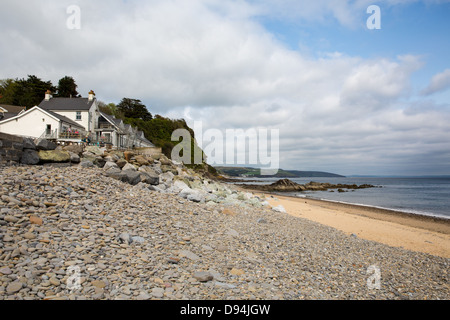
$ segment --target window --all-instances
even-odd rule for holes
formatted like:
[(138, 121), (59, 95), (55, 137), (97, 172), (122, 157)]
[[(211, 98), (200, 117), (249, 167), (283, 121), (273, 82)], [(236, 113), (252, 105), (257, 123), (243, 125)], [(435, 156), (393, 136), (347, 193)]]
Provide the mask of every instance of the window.
[(76, 120), (78, 121), (82, 120), (82, 118), (81, 111), (77, 111), (76, 114)]

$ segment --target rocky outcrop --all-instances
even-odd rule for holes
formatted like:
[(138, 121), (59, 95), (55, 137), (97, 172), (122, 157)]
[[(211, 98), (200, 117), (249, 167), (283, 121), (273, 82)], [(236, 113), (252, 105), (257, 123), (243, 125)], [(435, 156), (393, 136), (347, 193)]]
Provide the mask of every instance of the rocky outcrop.
[(354, 184), (350, 185), (346, 184), (335, 184), (315, 182), (312, 181), (304, 185), (298, 184), (288, 179), (283, 179), (269, 185), (256, 185), (240, 184), (239, 186), (243, 187), (247, 189), (258, 190), (269, 192), (290, 192), (313, 191), (326, 191), (330, 189), (338, 189), (339, 192), (344, 192), (344, 189), (356, 189), (371, 188), (376, 187), (368, 184), (358, 185)]

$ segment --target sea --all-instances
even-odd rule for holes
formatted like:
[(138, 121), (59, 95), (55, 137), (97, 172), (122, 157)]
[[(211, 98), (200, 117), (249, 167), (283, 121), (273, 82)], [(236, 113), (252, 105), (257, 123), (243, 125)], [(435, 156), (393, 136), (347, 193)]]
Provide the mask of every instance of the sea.
[[(450, 219), (450, 177), (419, 177), (403, 178), (375, 177), (333, 177), (321, 178), (316, 177), (312, 178), (290, 178), (290, 180), (299, 184), (305, 184), (312, 181), (325, 183), (338, 184), (370, 184), (376, 186), (376, 188), (359, 189), (352, 190), (346, 188), (347, 192), (327, 191), (309, 191), (289, 193), (283, 193), (283, 195), (290, 196), (315, 199), (373, 207), (416, 214)], [(242, 183), (251, 184), (270, 184), (279, 180), (281, 178), (238, 178), (249, 181)]]

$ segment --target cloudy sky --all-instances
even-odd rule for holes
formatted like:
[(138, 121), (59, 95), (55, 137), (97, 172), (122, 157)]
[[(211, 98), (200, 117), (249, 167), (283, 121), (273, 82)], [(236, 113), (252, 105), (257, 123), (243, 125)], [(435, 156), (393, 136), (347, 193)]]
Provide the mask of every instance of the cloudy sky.
[[(0, 48), (0, 78), (24, 78), (32, 74), (55, 83), (66, 75), (74, 77), (84, 97), (92, 88), (100, 101), (117, 103), (124, 97), (141, 99), (153, 114), (186, 119), (191, 126), (197, 121), (202, 121), (204, 131), (214, 129), (225, 134), (226, 129), (266, 129), (279, 130), (280, 167), (286, 169), (327, 171), (347, 175), (357, 174), (380, 175), (425, 175), (450, 174), (450, 1), (428, 0), (423, 1), (393, 0), (378, 1), (360, 0), (278, 0), (126, 0), (33, 0), (2, 0), (0, 14), (1, 43)], [(367, 23), (373, 12), (366, 12), (371, 4), (380, 7), (380, 29), (369, 29)], [(71, 6), (79, 8), (79, 25), (78, 16)]]

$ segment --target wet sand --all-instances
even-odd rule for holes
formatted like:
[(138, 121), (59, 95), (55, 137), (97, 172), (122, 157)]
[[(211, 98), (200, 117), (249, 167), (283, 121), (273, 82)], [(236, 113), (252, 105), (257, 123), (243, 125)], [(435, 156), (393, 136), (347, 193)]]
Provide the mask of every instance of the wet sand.
[(298, 198), (253, 191), (253, 193), (265, 196), (272, 207), (282, 205), (286, 210), (288, 214), (320, 223), (340, 230), (349, 235), (353, 234), (361, 238), (386, 244), (395, 247), (400, 247), (409, 250), (427, 253), (441, 257), (450, 258), (450, 219), (438, 218), (369, 207), (303, 198)]

